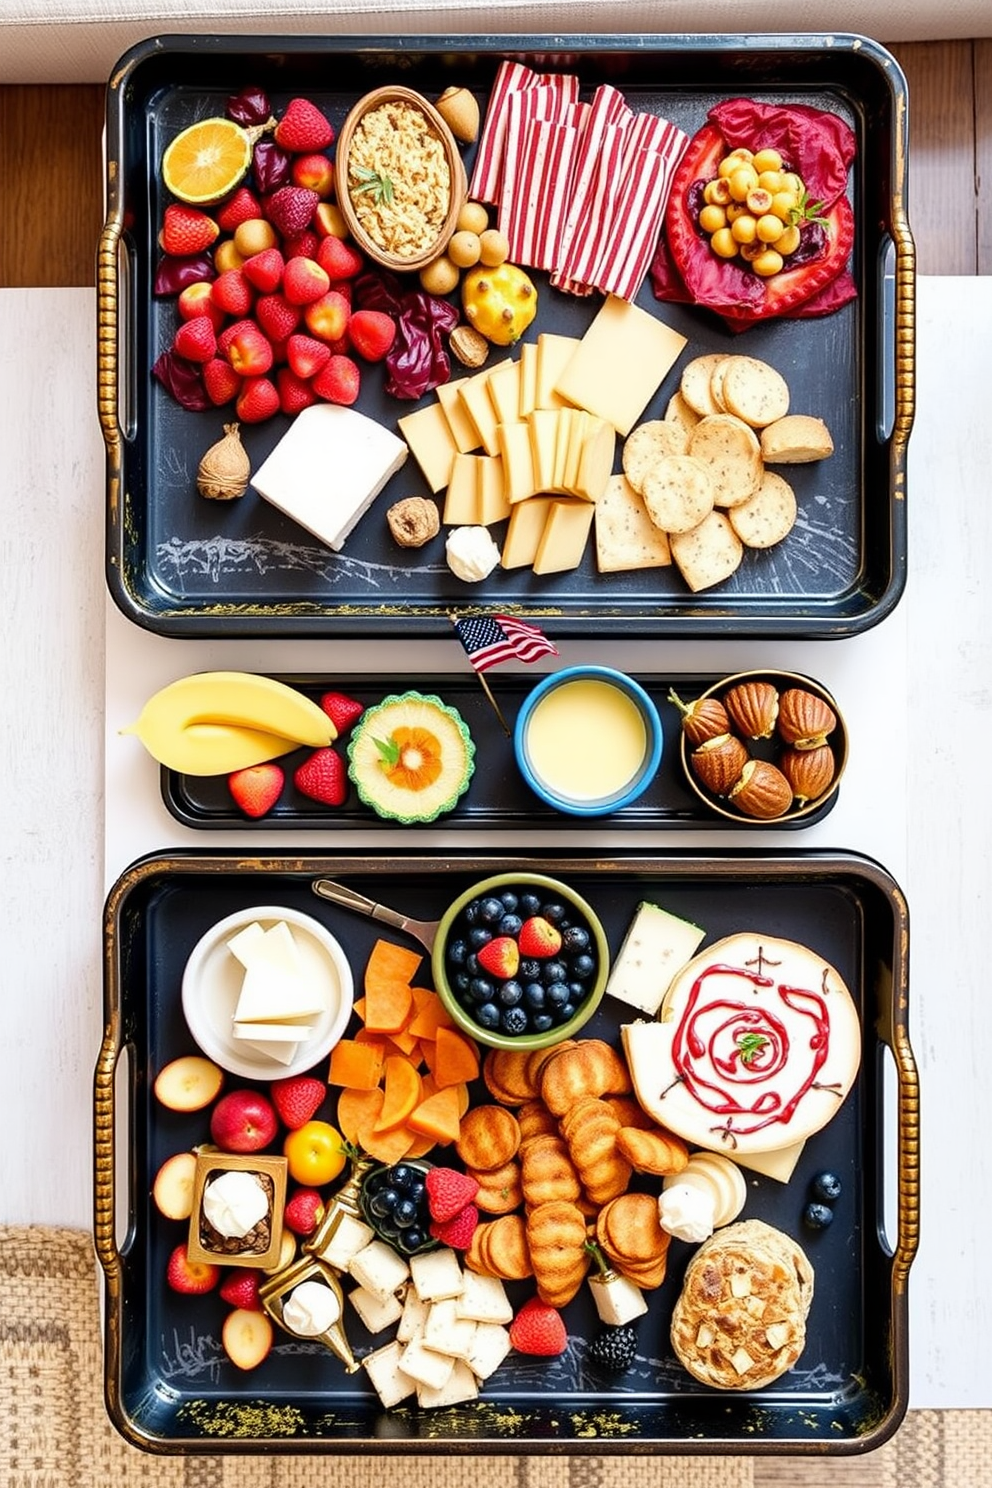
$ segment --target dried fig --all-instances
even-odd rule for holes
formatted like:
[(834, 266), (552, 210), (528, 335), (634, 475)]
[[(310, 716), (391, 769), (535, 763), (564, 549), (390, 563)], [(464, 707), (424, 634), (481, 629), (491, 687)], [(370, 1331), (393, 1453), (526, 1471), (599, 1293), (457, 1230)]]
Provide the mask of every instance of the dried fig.
[(773, 819), (784, 815), (792, 805), (793, 790), (782, 771), (768, 761), (760, 760), (751, 760), (744, 766), (739, 779), (729, 792), (729, 799), (735, 807), (748, 816), (757, 819)]
[(437, 505), (431, 500), (419, 496), (402, 499), (389, 508), (386, 514), (390, 531), (395, 541), (402, 547), (421, 547), (440, 531), (440, 520)]
[(739, 739), (728, 733), (714, 737), (706, 741), (694, 750), (690, 757), (690, 763), (694, 773), (704, 786), (717, 795), (723, 795), (737, 782), (749, 759), (746, 748)]
[(779, 696), (777, 690), (769, 681), (752, 680), (737, 684), (726, 692), (723, 697), (724, 705), (733, 723), (741, 734), (750, 739), (770, 738), (774, 731), (779, 711)]

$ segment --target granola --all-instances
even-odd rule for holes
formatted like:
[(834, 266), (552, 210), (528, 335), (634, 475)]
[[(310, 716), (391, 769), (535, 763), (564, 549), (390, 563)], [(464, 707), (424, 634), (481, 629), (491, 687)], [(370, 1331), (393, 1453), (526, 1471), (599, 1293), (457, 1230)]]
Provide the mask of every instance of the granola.
[(437, 241), (449, 209), (452, 188), (451, 175), (442, 140), (425, 114), (408, 101), (388, 101), (366, 112), (355, 129), (348, 153), (348, 179), (351, 201), (362, 228), (378, 247), (401, 258), (415, 258)]

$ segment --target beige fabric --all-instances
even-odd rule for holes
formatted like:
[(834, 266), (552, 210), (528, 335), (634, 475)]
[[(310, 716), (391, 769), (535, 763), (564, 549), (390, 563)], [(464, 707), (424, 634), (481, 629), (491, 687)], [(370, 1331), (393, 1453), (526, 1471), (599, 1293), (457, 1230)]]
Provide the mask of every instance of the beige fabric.
[(746, 8), (737, 0), (564, 0), (501, 0), (498, 9), (488, 0), (409, 0), (404, 4), (373, 0), (307, 4), (297, 0), (265, 0), (231, 5), (119, 0), (0, 0), (0, 83), (103, 83), (125, 50), (144, 38), (171, 33), (369, 35), (486, 33), (498, 27), (504, 33), (628, 33), (737, 32), (746, 24), (749, 32), (859, 32), (884, 42), (992, 36), (992, 5), (986, 0), (751, 0)]

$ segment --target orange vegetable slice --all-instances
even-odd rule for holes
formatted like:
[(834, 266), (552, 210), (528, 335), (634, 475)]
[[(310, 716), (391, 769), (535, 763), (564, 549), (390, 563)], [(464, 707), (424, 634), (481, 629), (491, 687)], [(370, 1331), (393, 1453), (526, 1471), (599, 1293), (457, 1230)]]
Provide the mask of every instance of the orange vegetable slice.
[(199, 205), (211, 205), (221, 200), (243, 179), (251, 163), (253, 146), (251, 135), (239, 125), (223, 117), (212, 117), (189, 126), (170, 143), (162, 158), (161, 170), (164, 183), (169, 191), (181, 201)]
[(460, 1102), (457, 1087), (449, 1086), (422, 1101), (410, 1115), (407, 1124), (414, 1132), (433, 1137), (436, 1142), (443, 1145), (449, 1144), (457, 1140), (460, 1129)]
[(373, 1032), (396, 1033), (404, 1029), (412, 1013), (414, 1004), (410, 984), (422, 958), (419, 954), (390, 942), (378, 940), (375, 944), (366, 967), (365, 978), (364, 1020), (366, 1028)]
[(364, 1148), (363, 1133), (370, 1132), (381, 1111), (384, 1100), (384, 1091), (379, 1087), (366, 1091), (344, 1088), (339, 1094), (337, 1108), (337, 1126), (343, 1137), (352, 1145)]
[(470, 1038), (457, 1029), (439, 1026), (437, 1032), (434, 1063), (431, 1069), (438, 1089), (464, 1082), (470, 1082), (478, 1077), (480, 1068), (478, 1048)]
[(406, 1030), (421, 1039), (432, 1040), (436, 1039), (438, 1027), (449, 1028), (455, 1026), (440, 997), (434, 992), (414, 987), (411, 989), (417, 1009)]
[(384, 1041), (341, 1039), (331, 1052), (328, 1084), (362, 1090), (370, 1090), (378, 1086), (382, 1078), (386, 1053)]
[(369, 1156), (384, 1164), (391, 1164), (399, 1161), (410, 1154), (410, 1150), (418, 1137), (408, 1126), (399, 1126), (387, 1132), (370, 1131), (366, 1135), (364, 1149)]
[(374, 1132), (384, 1133), (405, 1123), (421, 1099), (421, 1081), (419, 1073), (404, 1055), (386, 1057), (385, 1063), (385, 1078), (383, 1106), (374, 1124)]

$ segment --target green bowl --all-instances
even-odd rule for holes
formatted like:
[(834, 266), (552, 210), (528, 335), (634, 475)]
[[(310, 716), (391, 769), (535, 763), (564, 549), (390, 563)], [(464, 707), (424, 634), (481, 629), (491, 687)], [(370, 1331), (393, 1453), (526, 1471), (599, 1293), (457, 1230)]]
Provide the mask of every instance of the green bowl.
[[(574, 1036), (594, 1015), (603, 997), (610, 969), (609, 947), (601, 921), (586, 900), (566, 884), (552, 877), (523, 870), (497, 874), (478, 882), (462, 893), (448, 908), (440, 920), (432, 952), (434, 985), (446, 1009), (459, 1028), (485, 1046), (504, 1049), (531, 1050), (549, 1047)], [(471, 899), (509, 889), (524, 892), (532, 888), (544, 897), (553, 895), (578, 912), (592, 936), (598, 967), (586, 996), (570, 1019), (543, 1032), (526, 1032), (514, 1035), (481, 1026), (458, 998), (449, 980), (445, 953), (452, 927), (465, 906)]]

